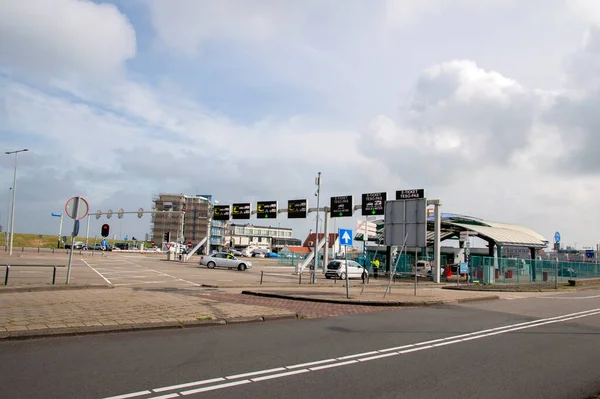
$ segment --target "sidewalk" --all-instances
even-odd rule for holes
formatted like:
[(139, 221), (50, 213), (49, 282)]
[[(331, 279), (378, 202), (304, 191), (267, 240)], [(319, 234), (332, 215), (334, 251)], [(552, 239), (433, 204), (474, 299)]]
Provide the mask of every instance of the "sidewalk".
[(178, 290), (177, 293), (142, 290), (131, 288), (59, 290), (32, 292), (8, 292), (0, 294), (0, 339), (31, 338), (45, 336), (78, 334), (115, 331), (127, 331), (162, 328), (178, 328), (205, 325), (219, 325), (244, 322), (258, 322), (284, 318), (297, 318), (296, 313), (285, 310), (259, 306), (215, 301), (202, 296), (197, 290)]

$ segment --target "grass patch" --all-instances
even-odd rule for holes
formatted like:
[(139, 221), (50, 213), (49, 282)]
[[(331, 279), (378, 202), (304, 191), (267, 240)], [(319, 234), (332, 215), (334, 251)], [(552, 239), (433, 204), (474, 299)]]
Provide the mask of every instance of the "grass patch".
[[(57, 248), (59, 237), (56, 235), (41, 235), (41, 239), (39, 234), (15, 233), (13, 239), (13, 248), (21, 247), (38, 248)], [(127, 242), (131, 244), (134, 242), (132, 241), (117, 240), (106, 238), (107, 242), (112, 245), (117, 242)], [(75, 241), (85, 242), (85, 236), (75, 236)], [(89, 245), (93, 245), (95, 240), (93, 236), (88, 239)], [(145, 242), (145, 248), (151, 247), (151, 242)], [(67, 243), (71, 244), (71, 237), (67, 235)], [(102, 241), (102, 237), (98, 237), (95, 243), (99, 243)], [(138, 245), (144, 241), (135, 241)], [(3, 233), (0, 237), (5, 240)], [(61, 249), (65, 244), (61, 242)], [(0, 243), (3, 245), (6, 241)]]

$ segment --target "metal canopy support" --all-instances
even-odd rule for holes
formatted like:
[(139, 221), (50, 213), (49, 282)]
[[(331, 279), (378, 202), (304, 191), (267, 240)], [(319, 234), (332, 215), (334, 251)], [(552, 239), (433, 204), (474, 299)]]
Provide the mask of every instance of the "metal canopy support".
[(441, 218), (440, 209), (441, 201), (437, 199), (435, 200), (428, 200), (426, 205), (434, 205), (434, 275), (433, 275), (435, 283), (440, 283), (441, 267), (441, 226)]
[(324, 207), (324, 237), (325, 241), (324, 250), (324, 254), (322, 266), (323, 266), (323, 274), (325, 274), (326, 268), (326, 264), (328, 263), (329, 249), (329, 234), (328, 230), (329, 212), (330, 211), (329, 207)]

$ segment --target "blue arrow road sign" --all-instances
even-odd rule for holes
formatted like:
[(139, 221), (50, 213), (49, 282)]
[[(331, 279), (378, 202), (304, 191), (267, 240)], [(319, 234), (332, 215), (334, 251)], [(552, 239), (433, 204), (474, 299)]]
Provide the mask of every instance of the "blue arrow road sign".
[(338, 231), (340, 242), (341, 245), (348, 246), (352, 246), (353, 244), (353, 237), (352, 230), (350, 229), (343, 229), (339, 228)]
[(63, 214), (52, 213), (51, 216), (56, 217), (61, 217), (62, 215)]
[(556, 243), (560, 243), (561, 237), (560, 233), (557, 231), (554, 236), (555, 240)]

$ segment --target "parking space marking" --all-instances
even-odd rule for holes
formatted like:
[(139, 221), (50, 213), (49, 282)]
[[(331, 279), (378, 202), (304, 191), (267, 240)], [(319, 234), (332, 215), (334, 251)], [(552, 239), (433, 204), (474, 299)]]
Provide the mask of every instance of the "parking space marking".
[(86, 260), (82, 259), (83, 262), (95, 272), (101, 277), (109, 284), (112, 284), (111, 281), (110, 281), (93, 267), (89, 264)]

